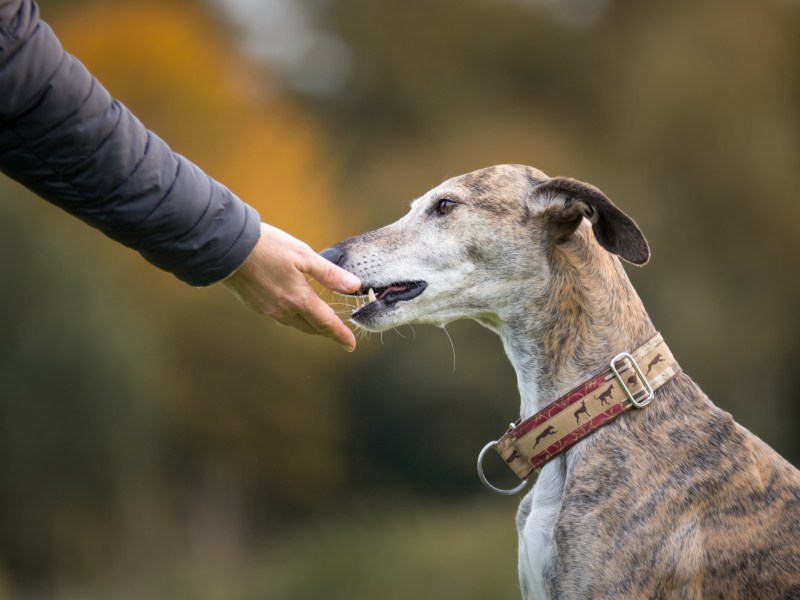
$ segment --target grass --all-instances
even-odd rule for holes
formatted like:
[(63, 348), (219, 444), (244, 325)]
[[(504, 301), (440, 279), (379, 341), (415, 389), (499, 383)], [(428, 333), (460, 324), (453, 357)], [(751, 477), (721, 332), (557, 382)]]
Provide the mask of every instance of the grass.
[[(453, 508), (441, 506), (409, 509), (318, 527), (299, 536), (280, 548), (271, 550), (267, 556), (262, 589), (275, 599), (308, 600), (323, 598), (349, 600), (380, 598), (384, 600), (444, 598), (479, 599), (519, 598), (516, 564), (516, 536), (513, 523), (514, 506), (492, 499), (488, 502)], [(263, 597), (256, 588), (250, 598)]]
[(375, 600), (423, 600), (444, 598), (504, 600), (520, 598), (516, 562), (516, 535), (513, 518), (516, 508), (515, 500), (488, 497), (481, 500), (458, 505), (424, 504), (389, 506), (377, 501), (368, 511), (357, 509), (338, 519), (314, 523), (270, 541), (255, 551), (229, 550), (206, 543), (200, 551), (178, 552), (168, 547), (115, 568), (105, 581), (89, 589), (58, 594), (59, 598), (119, 600), (138, 598), (180, 600)]

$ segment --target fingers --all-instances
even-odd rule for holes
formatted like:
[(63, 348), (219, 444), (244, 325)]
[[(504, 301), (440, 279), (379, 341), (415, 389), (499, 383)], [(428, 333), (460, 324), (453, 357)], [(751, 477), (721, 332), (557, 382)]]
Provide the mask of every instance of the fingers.
[(342, 293), (350, 293), (358, 290), (361, 286), (361, 282), (359, 278), (353, 274), (339, 267), (312, 251), (307, 257), (307, 264), (300, 268), (301, 270), (312, 277), (321, 284), (330, 290)]
[(355, 335), (325, 302), (320, 299), (305, 277), (309, 275), (329, 289), (342, 293), (355, 292), (362, 285), (358, 278), (321, 257), (305, 244), (282, 231), (262, 223), (261, 237), (243, 265), (222, 283), (251, 309), (274, 318), (280, 323), (294, 327), (300, 331), (322, 335), (330, 338), (346, 350), (352, 352), (356, 345)]
[(353, 332), (344, 324), (330, 307), (312, 292), (305, 302), (301, 304), (297, 313), (277, 319), (283, 324), (292, 326), (304, 332), (326, 336), (332, 339), (348, 352), (352, 352), (356, 346), (356, 341)]
[[(334, 340), (347, 351), (352, 352), (356, 346), (355, 336), (329, 305), (319, 298), (308, 283), (303, 282), (307, 289), (306, 299), (298, 315), (303, 319), (318, 333)], [(304, 273), (311, 276), (323, 286), (333, 291), (344, 293), (357, 291), (361, 286), (361, 282), (358, 277), (335, 265), (309, 249), (306, 255), (306, 265), (300, 265), (300, 270)]]

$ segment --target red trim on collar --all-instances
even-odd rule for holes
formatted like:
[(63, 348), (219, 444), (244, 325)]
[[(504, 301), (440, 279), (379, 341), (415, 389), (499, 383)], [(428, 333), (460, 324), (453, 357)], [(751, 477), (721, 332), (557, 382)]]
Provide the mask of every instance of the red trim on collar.
[[(653, 392), (681, 370), (660, 335), (656, 335), (630, 354), (624, 353), (612, 358), (610, 368), (578, 386), (526, 420), (512, 424), (508, 431), (498, 440), (487, 445), (479, 456), (478, 469), (481, 480), (492, 490), (502, 493), (514, 493), (509, 490), (500, 490), (488, 482), (483, 473), (482, 462), (487, 448), (493, 448), (520, 478), (524, 479), (552, 459), (632, 407), (643, 407), (651, 401)], [(549, 445), (540, 447), (543, 442)]]

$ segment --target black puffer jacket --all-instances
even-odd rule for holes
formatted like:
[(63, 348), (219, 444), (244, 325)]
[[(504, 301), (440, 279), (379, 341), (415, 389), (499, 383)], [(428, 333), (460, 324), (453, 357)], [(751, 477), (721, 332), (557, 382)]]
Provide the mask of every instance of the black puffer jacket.
[(257, 212), (180, 155), (173, 153), (162, 140), (144, 127), (122, 104), (112, 98), (78, 60), (64, 51), (49, 26), (41, 20), (34, 0), (0, 0), (0, 170), (47, 200), (92, 225), (110, 237), (140, 252), (147, 260), (192, 285), (207, 285), (225, 278), (243, 262), (259, 238), (260, 222)]

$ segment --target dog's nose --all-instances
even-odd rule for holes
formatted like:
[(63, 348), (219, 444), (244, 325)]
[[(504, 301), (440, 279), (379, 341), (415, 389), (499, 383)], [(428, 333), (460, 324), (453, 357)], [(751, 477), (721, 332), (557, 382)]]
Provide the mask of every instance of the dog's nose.
[(336, 265), (340, 265), (343, 261), (345, 256), (344, 252), (340, 250), (337, 246), (332, 246), (318, 253), (324, 258)]

